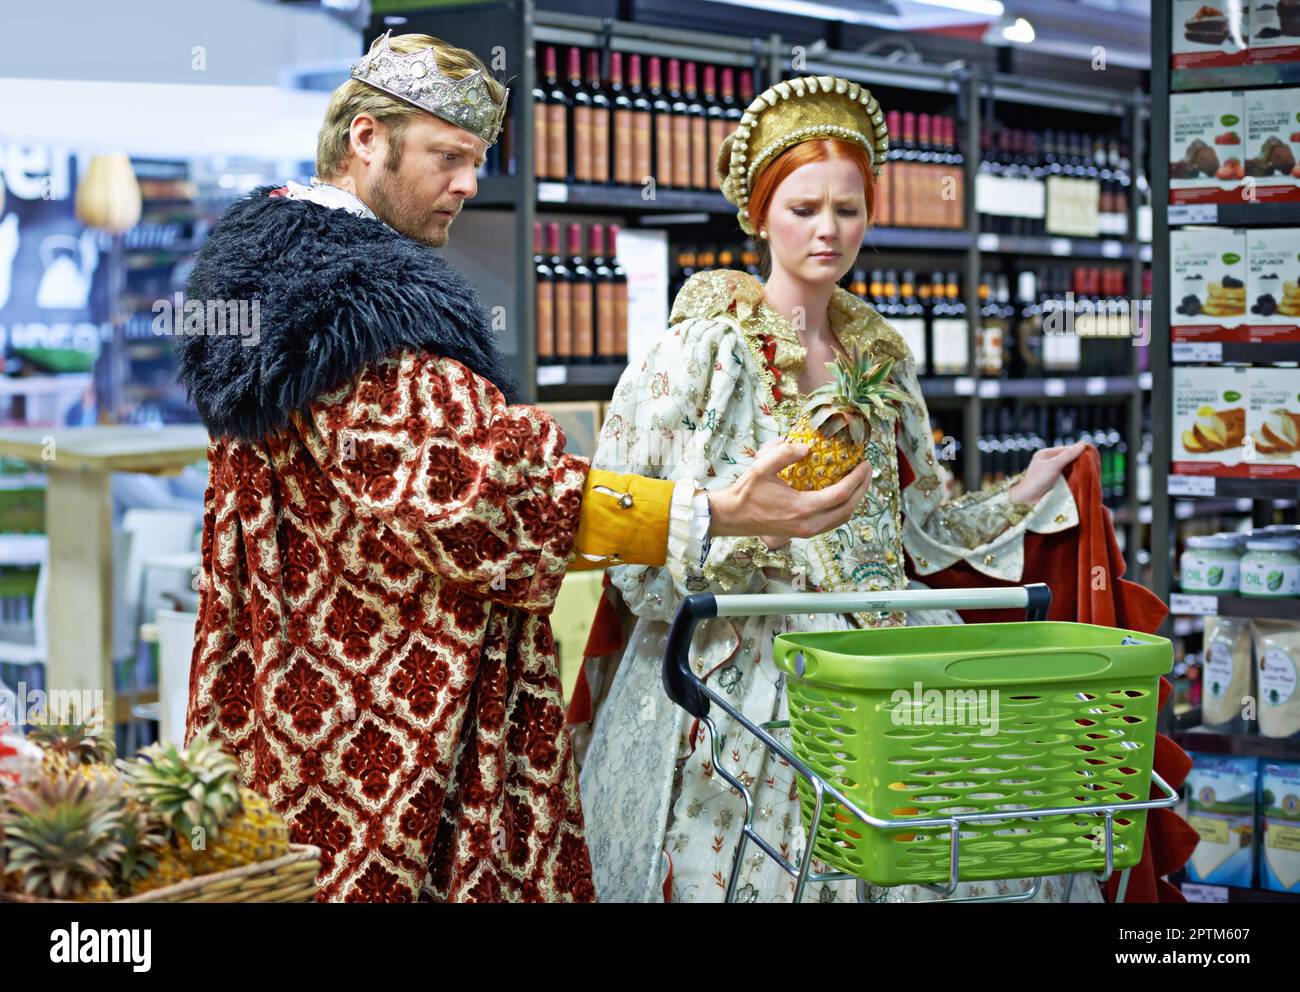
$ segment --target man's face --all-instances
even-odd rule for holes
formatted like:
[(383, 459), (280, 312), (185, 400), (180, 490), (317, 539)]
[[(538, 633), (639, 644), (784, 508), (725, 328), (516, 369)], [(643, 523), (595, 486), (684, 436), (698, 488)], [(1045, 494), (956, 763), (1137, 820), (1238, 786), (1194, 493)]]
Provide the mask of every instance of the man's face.
[(413, 240), (434, 247), (441, 247), (448, 243), (451, 225), (466, 201), (477, 194), (476, 170), (482, 165), (488, 146), (480, 137), (428, 114), (421, 114), (405, 127), (402, 147), (395, 157), (387, 139), (389, 132), (380, 126), (384, 137), (376, 143), (376, 152), (358, 185), (361, 197), (382, 221)]

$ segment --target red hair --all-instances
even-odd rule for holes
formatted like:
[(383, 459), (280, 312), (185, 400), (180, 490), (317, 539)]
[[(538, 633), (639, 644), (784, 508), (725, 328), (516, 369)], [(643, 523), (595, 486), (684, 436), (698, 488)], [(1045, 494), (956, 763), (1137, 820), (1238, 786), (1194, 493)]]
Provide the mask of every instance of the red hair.
[(823, 138), (799, 143), (781, 153), (761, 171), (754, 184), (749, 203), (749, 217), (756, 228), (762, 226), (776, 189), (791, 174), (799, 168), (810, 163), (840, 159), (851, 160), (862, 174), (867, 210), (868, 225), (874, 218), (876, 193), (874, 176), (867, 151), (860, 144), (839, 138)]

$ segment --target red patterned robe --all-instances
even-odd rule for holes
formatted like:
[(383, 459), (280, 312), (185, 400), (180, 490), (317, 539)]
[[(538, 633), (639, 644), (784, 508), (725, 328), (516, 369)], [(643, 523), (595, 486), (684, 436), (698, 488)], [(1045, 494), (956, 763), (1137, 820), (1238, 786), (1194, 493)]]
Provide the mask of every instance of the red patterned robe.
[(563, 454), (564, 435), (551, 419), (534, 408), (507, 406), (496, 387), (455, 360), (409, 349), (373, 363), (259, 440), (213, 435), (203, 538), (200, 612), (191, 675), (187, 739), (208, 722), (239, 757), (244, 779), (289, 821), (293, 841), (322, 848), (321, 901), (591, 901), (594, 892), (548, 614), (573, 547), (588, 462)]

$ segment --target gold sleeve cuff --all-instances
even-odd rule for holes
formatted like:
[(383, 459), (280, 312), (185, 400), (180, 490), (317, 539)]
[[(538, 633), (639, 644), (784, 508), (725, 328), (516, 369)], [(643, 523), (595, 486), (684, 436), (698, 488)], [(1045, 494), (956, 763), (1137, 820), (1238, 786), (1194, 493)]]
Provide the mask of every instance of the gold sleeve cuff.
[(632, 565), (663, 566), (666, 560), (670, 513), (675, 482), (593, 469), (588, 474), (583, 494), (578, 531), (571, 571), (627, 564)]

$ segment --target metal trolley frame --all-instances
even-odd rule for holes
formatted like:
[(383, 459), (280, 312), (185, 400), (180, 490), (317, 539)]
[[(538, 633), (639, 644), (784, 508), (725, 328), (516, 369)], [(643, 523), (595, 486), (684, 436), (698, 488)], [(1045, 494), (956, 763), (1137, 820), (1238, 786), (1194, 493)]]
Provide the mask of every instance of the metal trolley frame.
[[(1114, 874), (1114, 817), (1119, 813), (1168, 808), (1178, 802), (1178, 794), (1152, 769), (1152, 783), (1162, 792), (1162, 798), (1032, 810), (953, 814), (949, 816), (901, 820), (882, 819), (865, 812), (777, 741), (769, 732), (788, 725), (788, 720), (754, 724), (696, 675), (689, 664), (689, 651), (695, 626), (704, 619), (764, 615), (905, 611), (917, 609), (1025, 609), (1027, 621), (1045, 621), (1051, 600), (1050, 589), (1043, 583), (1018, 587), (854, 593), (810, 593), (731, 595), (693, 594), (684, 599), (671, 625), (663, 665), (663, 685), (670, 698), (708, 728), (714, 768), (744, 799), (746, 813), (724, 900), (732, 903), (747, 844), (751, 841), (796, 881), (794, 902), (799, 903), (809, 882), (857, 881), (859, 898), (864, 896), (866, 882), (847, 872), (813, 872), (811, 868), (823, 807), (828, 797), (870, 829), (885, 830), (948, 826), (951, 835), (950, 874), (947, 886), (916, 883), (945, 898), (955, 893), (959, 880), (960, 830), (962, 823), (1097, 814), (1105, 817), (1105, 869), (1096, 876), (1103, 883)], [(755, 804), (749, 788), (724, 765), (719, 736), (709, 710), (714, 704), (807, 780), (816, 798), (811, 831), (797, 865), (781, 854), (754, 829)], [(1029, 892), (1003, 896), (946, 899), (951, 902), (1024, 902), (1033, 899), (1041, 888), (1043, 876), (1036, 877)], [(1129, 871), (1122, 871), (1118, 900), (1123, 901)]]

